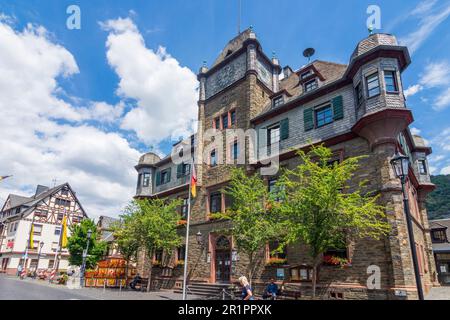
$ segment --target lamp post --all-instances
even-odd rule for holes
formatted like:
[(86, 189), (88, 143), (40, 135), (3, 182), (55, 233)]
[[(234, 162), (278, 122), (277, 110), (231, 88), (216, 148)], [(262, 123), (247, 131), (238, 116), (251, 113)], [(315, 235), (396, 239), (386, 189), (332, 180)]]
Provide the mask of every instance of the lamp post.
[(36, 270), (34, 272), (35, 277), (37, 274), (38, 269), (39, 265), (40, 258), (41, 256), (41, 252), (44, 245), (44, 242), (40, 242), (39, 246), (40, 246), (38, 254), (37, 261)]
[(87, 244), (82, 256), (82, 266), (80, 272), (80, 286), (83, 287), (84, 285), (84, 277), (86, 265), (86, 260), (88, 252), (90, 240), (92, 235), (92, 231), (90, 228), (87, 232)]
[(199, 246), (201, 246), (203, 249), (204, 242), (202, 233), (199, 230), (196, 235), (196, 240)]
[(393, 158), (392, 158), (390, 162), (393, 168), (396, 175), (401, 181), (403, 198), (405, 216), (406, 216), (407, 227), (408, 231), (414, 269), (415, 277), (419, 300), (424, 300), (424, 298), (421, 280), (417, 254), (414, 237), (412, 222), (409, 205), (408, 194), (406, 193), (405, 186), (407, 180), (409, 168), (409, 157), (402, 154), (397, 151)]

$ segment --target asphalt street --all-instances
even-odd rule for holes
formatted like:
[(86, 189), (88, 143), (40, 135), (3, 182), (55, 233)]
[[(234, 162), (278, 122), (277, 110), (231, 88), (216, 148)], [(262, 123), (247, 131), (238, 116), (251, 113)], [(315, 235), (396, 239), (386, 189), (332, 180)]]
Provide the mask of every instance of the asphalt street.
[(80, 295), (71, 291), (33, 283), (33, 281), (39, 281), (37, 280), (21, 280), (4, 276), (0, 276), (0, 300), (91, 300), (92, 298)]
[[(46, 281), (28, 279), (20, 280), (19, 278), (0, 274), (0, 300), (181, 300), (183, 295), (176, 293), (171, 290), (163, 290), (148, 292), (142, 292), (130, 290), (109, 289), (95, 288), (70, 289), (66, 286), (50, 284)], [(196, 300), (200, 298), (190, 294), (187, 299), (192, 300)]]

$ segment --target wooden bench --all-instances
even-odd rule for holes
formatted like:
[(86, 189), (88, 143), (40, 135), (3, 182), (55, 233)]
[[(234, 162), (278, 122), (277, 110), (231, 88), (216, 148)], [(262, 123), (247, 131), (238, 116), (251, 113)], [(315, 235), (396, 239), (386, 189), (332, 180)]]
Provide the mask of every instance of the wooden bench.
[(277, 295), (277, 299), (288, 300), (299, 300), (302, 296), (302, 295), (300, 291), (290, 290), (282, 290), (278, 296)]
[(140, 291), (143, 292), (147, 290), (148, 282), (149, 284), (149, 279), (147, 278), (142, 278), (140, 283), (136, 284), (135, 289), (139, 288)]

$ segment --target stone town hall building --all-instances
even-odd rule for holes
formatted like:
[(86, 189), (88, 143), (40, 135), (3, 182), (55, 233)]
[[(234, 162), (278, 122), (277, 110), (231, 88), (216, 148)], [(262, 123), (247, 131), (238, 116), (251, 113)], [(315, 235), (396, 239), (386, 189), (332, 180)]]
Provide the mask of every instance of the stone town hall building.
[[(412, 111), (408, 109), (404, 95), (401, 75), (411, 62), (407, 47), (399, 46), (394, 36), (387, 34), (374, 34), (359, 42), (350, 57), (348, 65), (316, 60), (295, 71), (288, 66), (282, 68), (276, 58), (269, 58), (263, 51), (261, 45), (252, 29), (248, 29), (230, 41), (210, 68), (203, 66), (199, 71), (198, 133), (190, 139), (195, 148), (198, 195), (193, 202), (189, 254), (189, 280), (191, 284), (200, 283), (214, 284), (235, 282), (240, 275), (244, 274), (248, 263), (245, 255), (235, 250), (232, 238), (223, 233), (226, 222), (211, 220), (209, 213), (227, 210), (229, 200), (222, 190), (229, 180), (230, 165), (220, 165), (220, 159), (236, 159), (243, 151), (247, 161), (249, 156), (248, 138), (245, 142), (224, 139), (224, 149), (218, 149), (205, 133), (209, 129), (223, 130), (232, 128), (257, 129), (257, 148), (261, 159), (267, 146), (279, 146), (280, 166), (294, 167), (296, 159), (295, 149), (305, 148), (311, 143), (323, 143), (334, 151), (337, 161), (352, 156), (367, 155), (353, 181), (369, 180), (371, 190), (381, 193), (381, 203), (387, 207), (387, 218), (392, 227), (391, 234), (381, 240), (362, 239), (343, 248), (331, 250), (326, 254), (349, 258), (351, 266), (344, 268), (322, 264), (318, 274), (318, 291), (323, 298), (366, 299), (415, 299), (417, 294), (402, 200), (401, 186), (389, 163), (397, 148), (410, 157), (411, 165), (409, 172), (408, 189), (422, 282), (426, 292), (437, 281), (424, 198), (434, 187), (430, 180), (427, 158), (431, 151), (422, 138), (412, 134), (408, 127), (413, 121)], [(161, 159), (152, 152), (142, 156), (136, 168), (139, 173), (136, 198), (175, 197), (185, 199), (179, 213), (184, 216), (187, 210), (190, 162), (183, 165), (173, 164), (171, 155)], [(274, 242), (263, 248), (253, 284), (260, 289), (269, 278), (276, 278), (291, 290), (307, 295), (311, 288), (311, 262), (303, 245), (290, 246), (276, 257), (285, 263), (275, 266), (271, 264)], [(154, 282), (162, 286), (180, 288), (182, 281), (182, 261), (185, 248), (180, 248), (168, 259), (167, 253), (157, 252), (153, 259), (161, 264), (153, 273)], [(372, 264), (380, 267), (381, 287), (377, 289), (367, 289), (368, 269)], [(277, 176), (264, 176), (268, 188), (272, 187)], [(247, 170), (258, 172), (262, 166), (247, 164)], [(174, 145), (175, 154), (186, 144)], [(179, 233), (184, 235), (185, 229), (181, 224)], [(196, 236), (200, 231), (203, 241)]]

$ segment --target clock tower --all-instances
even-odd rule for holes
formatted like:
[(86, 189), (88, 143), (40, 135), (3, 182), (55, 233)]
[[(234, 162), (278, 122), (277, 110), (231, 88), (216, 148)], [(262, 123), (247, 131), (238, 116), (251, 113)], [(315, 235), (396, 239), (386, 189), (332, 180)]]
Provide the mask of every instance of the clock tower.
[[(253, 30), (249, 28), (241, 33), (227, 44), (211, 67), (209, 68), (204, 64), (200, 69), (198, 76), (199, 84), (199, 115), (196, 157), (197, 167), (197, 179), (206, 200), (213, 189), (223, 186), (229, 179), (230, 166), (224, 165), (227, 155), (238, 150), (246, 155), (248, 146), (243, 145), (235, 146), (229, 145), (226, 138), (228, 133), (227, 129), (241, 129), (246, 130), (250, 128), (250, 119), (270, 107), (270, 96), (279, 91), (279, 82), (278, 78), (281, 71), (278, 60), (274, 57), (269, 59), (264, 52)], [(214, 147), (210, 138), (205, 136), (211, 129), (216, 129), (224, 139), (221, 148)], [(197, 217), (194, 212), (193, 219), (204, 220), (204, 212)]]

